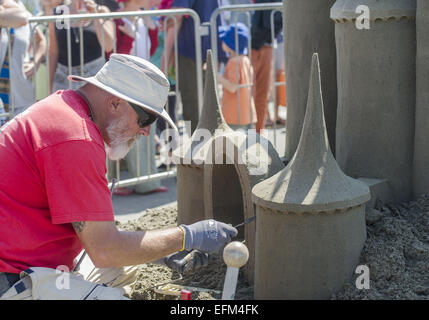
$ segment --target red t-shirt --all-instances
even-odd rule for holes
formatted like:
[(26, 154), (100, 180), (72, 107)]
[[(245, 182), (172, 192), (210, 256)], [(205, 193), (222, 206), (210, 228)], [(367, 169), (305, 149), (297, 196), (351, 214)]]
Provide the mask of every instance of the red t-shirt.
[(86, 102), (73, 90), (58, 92), (35, 104), (0, 128), (0, 272), (8, 272), (17, 273), (30, 267), (43, 267), (56, 268), (60, 265), (65, 265), (72, 269), (74, 259), (83, 248), (71, 224), (77, 221), (114, 221), (112, 203), (106, 177), (106, 156), (103, 139), (99, 130), (89, 117), (89, 109)]

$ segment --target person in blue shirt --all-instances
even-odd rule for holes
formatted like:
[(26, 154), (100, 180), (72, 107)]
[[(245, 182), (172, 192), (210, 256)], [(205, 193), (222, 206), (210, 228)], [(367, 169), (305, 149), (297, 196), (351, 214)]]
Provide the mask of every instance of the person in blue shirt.
[[(178, 71), (179, 88), (181, 95), (183, 107), (183, 121), (191, 121), (191, 131), (193, 133), (197, 126), (199, 118), (198, 109), (197, 85), (196, 72), (195, 39), (194, 34), (194, 23), (192, 17), (181, 16), (177, 16), (178, 26), (178, 62), (179, 66)], [(209, 21), (214, 10), (218, 8), (218, 1), (194, 0), (174, 0), (171, 8), (190, 8), (197, 12), (200, 18), (202, 24)], [(210, 39), (210, 35), (201, 37), (201, 50), (202, 62), (205, 62), (207, 50), (211, 48)], [(221, 47), (221, 42), (218, 38), (217, 48), (218, 56), (218, 60), (222, 62), (226, 62), (227, 58)], [(173, 43), (166, 43), (166, 51), (169, 56), (173, 47)], [(217, 28), (220, 24), (220, 16), (217, 19)]]

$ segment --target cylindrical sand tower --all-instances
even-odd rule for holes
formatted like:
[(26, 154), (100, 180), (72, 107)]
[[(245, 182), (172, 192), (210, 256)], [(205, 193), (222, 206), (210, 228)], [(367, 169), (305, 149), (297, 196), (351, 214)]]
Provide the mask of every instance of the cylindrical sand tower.
[(204, 163), (207, 156), (207, 152), (215, 135), (234, 131), (225, 123), (220, 107), (217, 90), (216, 72), (213, 65), (211, 51), (207, 51), (207, 68), (205, 82), (203, 106), (198, 125), (190, 140), (177, 148), (173, 153), (174, 160), (177, 164), (177, 193), (178, 213), (177, 224), (190, 224), (205, 219), (204, 196)]
[(283, 15), (284, 19), (283, 28), (285, 39), (285, 54), (287, 89), (287, 109), (286, 142), (285, 156), (289, 161), (293, 156), (297, 147), (301, 133), (307, 100), (308, 86), (308, 80), (310, 73), (310, 67), (311, 57), (314, 52), (318, 52), (320, 61), (325, 110), (324, 110), (328, 135), (332, 150), (335, 152), (335, 138), (337, 94), (335, 34), (335, 23), (329, 18), (329, 10), (336, 0), (283, 0), (283, 6), (284, 10)]
[(256, 185), (252, 191), (257, 214), (256, 220), (255, 277), (255, 299), (327, 299), (350, 279), (359, 261), (359, 257), (366, 237), (365, 216), (365, 204), (370, 198), (369, 188), (363, 183), (344, 175), (338, 166), (330, 150), (324, 119), (320, 80), (320, 72), (317, 54), (313, 58), (307, 108), (302, 133), (296, 153), (286, 168), (268, 179)]
[[(267, 139), (257, 134), (254, 129), (246, 134), (242, 132), (229, 132), (215, 137), (211, 142), (211, 150), (216, 150), (207, 152), (213, 159), (207, 159), (204, 168), (204, 202), (206, 217), (232, 224), (233, 226), (239, 224), (255, 215), (255, 207), (252, 201), (252, 187), (277, 173), (285, 167), (273, 145)], [(249, 252), (249, 259), (244, 269), (244, 274), (249, 283), (253, 284), (254, 278), (256, 224), (253, 222), (237, 228), (239, 233), (235, 240), (245, 239)]]
[(417, 0), (416, 32), (417, 36), (416, 86), (417, 88), (416, 102), (415, 125), (414, 163), (413, 164), (413, 192), (415, 198), (422, 194), (429, 194), (429, 120), (429, 54), (429, 1), (425, 0)]
[[(416, 27), (415, 22), (416, 0), (337, 0), (331, 10), (331, 17), (336, 23), (335, 29), (336, 35), (338, 79), (338, 99), (336, 141), (336, 159), (344, 172), (353, 178), (363, 177), (387, 179), (396, 201), (406, 201), (411, 197), (412, 183), (412, 168), (414, 137), (415, 91), (416, 75), (415, 67), (416, 59)], [(366, 28), (361, 20), (365, 18), (365, 10), (369, 14)], [(356, 14), (356, 9), (363, 4), (366, 9)]]

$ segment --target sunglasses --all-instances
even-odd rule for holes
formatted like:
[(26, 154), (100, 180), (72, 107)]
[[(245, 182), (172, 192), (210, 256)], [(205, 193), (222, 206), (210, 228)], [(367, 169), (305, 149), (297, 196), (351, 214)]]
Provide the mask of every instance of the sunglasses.
[(152, 124), (157, 120), (158, 116), (157, 114), (147, 112), (141, 107), (137, 105), (130, 102), (128, 102), (131, 107), (135, 110), (139, 117), (138, 123), (139, 127), (143, 129), (144, 128), (151, 125)]

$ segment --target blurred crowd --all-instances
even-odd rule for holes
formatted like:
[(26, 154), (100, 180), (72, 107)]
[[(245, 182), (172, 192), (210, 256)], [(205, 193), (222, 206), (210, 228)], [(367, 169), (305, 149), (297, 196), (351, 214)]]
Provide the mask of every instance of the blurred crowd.
[[(278, 2), (266, 0), (0, 0), (0, 119), (4, 124), (7, 119), (5, 113), (10, 112), (15, 115), (24, 111), (36, 101), (57, 90), (77, 89), (82, 84), (78, 82), (72, 83), (66, 78), (70, 74), (94, 76), (113, 52), (135, 55), (150, 61), (161, 69), (169, 79), (172, 93), (176, 92), (176, 83), (180, 84), (180, 93), (170, 95), (166, 108), (173, 120), (178, 123), (178, 98), (181, 102), (181, 120), (190, 121), (192, 134), (198, 124), (198, 107), (194, 23), (191, 17), (182, 15), (171, 18), (167, 16), (146, 16), (140, 19), (133, 17), (122, 18), (70, 21), (70, 25), (52, 22), (47, 25), (40, 24), (36, 27), (28, 23), (30, 16), (90, 13), (101, 13), (180, 8), (190, 8), (197, 12), (202, 24), (209, 21), (212, 14), (219, 6), (227, 5)], [(217, 39), (218, 81), (221, 85), (222, 112), (226, 121), (232, 128), (237, 130), (255, 128), (258, 133), (271, 124), (285, 125), (285, 120), (279, 117), (279, 106), (286, 106), (285, 90), (274, 90), (273, 81), (284, 81), (284, 62), (281, 12), (276, 12), (271, 24), (271, 11), (255, 11), (249, 16), (234, 12), (223, 12), (217, 19), (218, 35)], [(121, 163), (108, 163), (108, 178), (116, 177), (118, 172), (125, 170), (132, 176), (154, 173), (170, 165), (171, 149), (161, 165), (156, 166), (153, 160), (160, 151), (162, 145), (168, 143), (163, 135), (166, 125), (164, 120), (159, 118), (148, 139), (142, 139)], [(115, 193), (123, 195), (152, 192), (167, 191), (158, 181), (152, 181), (130, 188), (116, 188)], [(211, 48), (210, 38), (208, 34), (201, 39), (201, 54), (204, 68), (207, 49)], [(276, 101), (273, 116), (268, 110), (269, 99)], [(137, 151), (140, 163), (135, 162)]]

